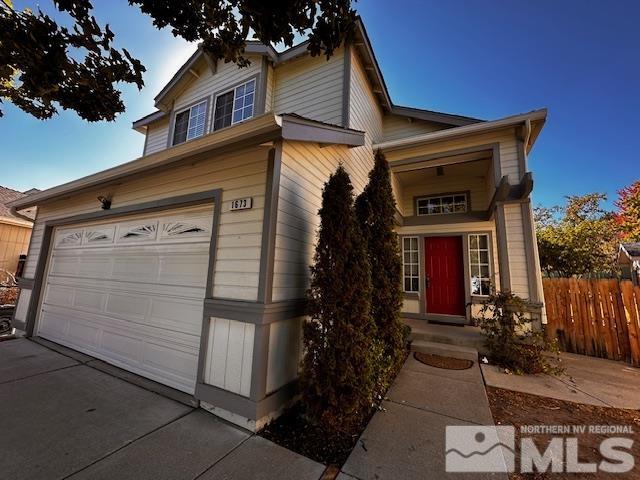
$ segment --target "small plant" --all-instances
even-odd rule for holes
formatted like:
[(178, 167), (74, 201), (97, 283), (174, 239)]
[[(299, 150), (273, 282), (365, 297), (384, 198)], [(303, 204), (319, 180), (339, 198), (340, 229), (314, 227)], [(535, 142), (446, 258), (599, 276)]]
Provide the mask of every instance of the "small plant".
[(559, 350), (556, 341), (551, 342), (546, 338), (541, 330), (536, 328), (526, 314), (528, 302), (516, 295), (508, 291), (494, 292), (483, 303), (480, 313), (479, 323), (482, 331), (485, 336), (485, 344), (489, 352), (489, 356), (492, 362), (517, 374), (531, 374), (542, 373), (559, 374), (564, 371), (559, 365)]

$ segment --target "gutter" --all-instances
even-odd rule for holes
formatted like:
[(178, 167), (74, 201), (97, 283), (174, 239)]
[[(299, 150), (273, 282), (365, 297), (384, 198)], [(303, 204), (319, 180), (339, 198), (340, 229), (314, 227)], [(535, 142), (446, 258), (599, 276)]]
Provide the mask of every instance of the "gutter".
[[(31, 228), (34, 224), (34, 220), (22, 214), (17, 211), (16, 207), (10, 206), (10, 213), (15, 216), (24, 221), (17, 220), (9, 218), (4, 217), (0, 217), (0, 223), (7, 223), (18, 226), (22, 226)], [(28, 225), (25, 225), (24, 222), (28, 222)]]
[(22, 198), (9, 203), (12, 212), (22, 209), (98, 187), (105, 187), (123, 179), (151, 170), (170, 166), (180, 161), (206, 154), (211, 156), (232, 150), (258, 146), (267, 142), (279, 139), (327, 144), (342, 145), (353, 147), (364, 145), (364, 132), (324, 123), (289, 114), (276, 115), (270, 112), (227, 128), (212, 132), (204, 136), (116, 166), (87, 176)]
[(414, 146), (421, 143), (427, 143), (482, 133), (493, 130), (515, 126), (527, 121), (532, 122), (544, 122), (547, 115), (547, 108), (526, 113), (504, 118), (502, 119), (452, 128), (391, 141), (379, 143), (372, 146), (373, 150), (393, 150), (407, 148)]

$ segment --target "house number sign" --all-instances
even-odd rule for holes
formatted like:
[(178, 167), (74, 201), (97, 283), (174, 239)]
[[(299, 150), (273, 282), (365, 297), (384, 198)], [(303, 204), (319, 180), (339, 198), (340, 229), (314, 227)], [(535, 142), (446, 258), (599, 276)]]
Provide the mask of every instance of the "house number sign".
[(252, 207), (252, 197), (248, 197), (246, 198), (236, 199), (231, 201), (231, 206), (230, 210), (233, 211), (238, 210), (251, 209)]

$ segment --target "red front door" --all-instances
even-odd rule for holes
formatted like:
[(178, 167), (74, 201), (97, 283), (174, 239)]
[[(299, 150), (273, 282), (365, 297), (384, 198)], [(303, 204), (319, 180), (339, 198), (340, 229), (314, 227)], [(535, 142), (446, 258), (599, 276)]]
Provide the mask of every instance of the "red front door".
[(455, 315), (465, 315), (465, 303), (462, 238), (458, 236), (451, 237), (433, 237), (425, 238), (426, 309), (427, 313)]

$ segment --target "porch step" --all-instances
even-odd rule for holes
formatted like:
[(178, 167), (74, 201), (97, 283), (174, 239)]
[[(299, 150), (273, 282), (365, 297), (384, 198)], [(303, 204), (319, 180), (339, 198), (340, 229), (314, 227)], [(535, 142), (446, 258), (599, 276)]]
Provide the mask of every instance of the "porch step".
[(485, 351), (483, 335), (478, 327), (431, 324), (423, 320), (407, 319), (403, 321), (410, 326), (412, 330), (410, 338), (414, 343), (419, 341), (440, 344), (452, 345), (474, 349), (482, 353)]
[(477, 363), (478, 359), (478, 350), (473, 348), (449, 344), (438, 343), (427, 341), (419, 340), (412, 342), (411, 349), (413, 351), (451, 357), (455, 358), (471, 360)]

